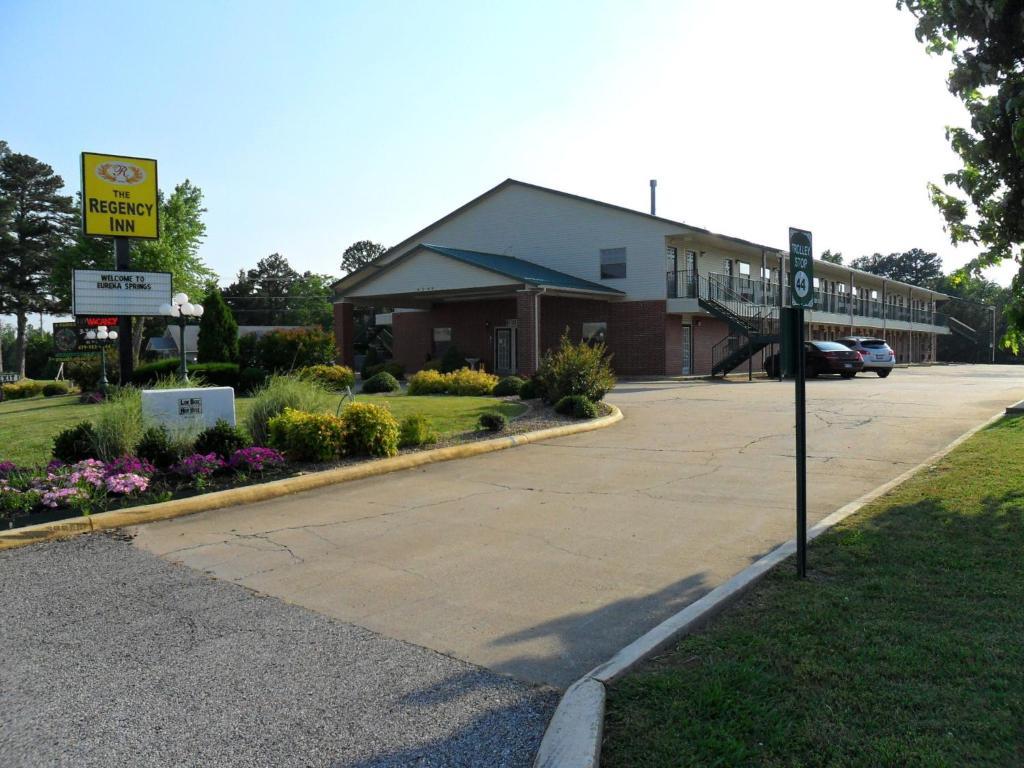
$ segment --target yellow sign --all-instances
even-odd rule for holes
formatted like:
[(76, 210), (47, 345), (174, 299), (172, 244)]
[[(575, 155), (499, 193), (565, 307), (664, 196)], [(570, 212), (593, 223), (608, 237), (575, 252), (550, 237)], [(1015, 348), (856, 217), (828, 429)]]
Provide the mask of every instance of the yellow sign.
[(143, 239), (158, 239), (157, 160), (82, 152), (82, 197), (84, 234), (94, 236), (107, 236)]

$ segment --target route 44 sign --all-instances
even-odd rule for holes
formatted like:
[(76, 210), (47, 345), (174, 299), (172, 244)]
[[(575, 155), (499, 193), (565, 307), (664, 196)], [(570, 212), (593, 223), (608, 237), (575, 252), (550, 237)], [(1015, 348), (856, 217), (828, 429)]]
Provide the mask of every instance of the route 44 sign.
[(812, 233), (804, 230), (789, 228), (789, 234), (791, 287), (791, 302), (793, 307), (808, 308), (814, 305), (813, 276)]

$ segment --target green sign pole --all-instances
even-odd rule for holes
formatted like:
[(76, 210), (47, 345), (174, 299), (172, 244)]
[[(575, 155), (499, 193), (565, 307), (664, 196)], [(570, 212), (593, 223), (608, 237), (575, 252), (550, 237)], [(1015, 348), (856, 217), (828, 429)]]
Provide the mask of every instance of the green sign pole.
[(791, 300), (797, 326), (795, 360), (796, 458), (797, 544), (797, 574), (799, 578), (806, 578), (807, 563), (806, 434), (806, 403), (805, 396), (806, 362), (804, 308), (814, 307), (812, 239), (812, 232), (789, 228), (791, 276)]

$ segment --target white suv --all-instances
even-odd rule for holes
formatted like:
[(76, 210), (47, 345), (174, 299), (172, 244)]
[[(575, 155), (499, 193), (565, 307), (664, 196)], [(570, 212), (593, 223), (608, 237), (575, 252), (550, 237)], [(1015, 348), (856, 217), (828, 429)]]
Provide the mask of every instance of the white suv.
[(872, 337), (851, 336), (837, 339), (837, 342), (857, 352), (862, 358), (864, 371), (875, 371), (880, 378), (887, 377), (895, 365), (895, 356), (894, 352), (883, 339)]

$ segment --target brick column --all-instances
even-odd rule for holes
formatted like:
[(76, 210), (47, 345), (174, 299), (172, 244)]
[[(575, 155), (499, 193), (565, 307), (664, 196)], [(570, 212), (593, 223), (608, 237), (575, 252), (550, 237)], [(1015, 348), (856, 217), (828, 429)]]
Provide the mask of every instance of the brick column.
[(333, 304), (334, 330), (337, 363), (351, 367), (354, 363), (354, 355), (353, 344), (354, 332), (353, 305), (346, 302), (337, 302)]
[(539, 306), (540, 298), (538, 292), (531, 290), (521, 290), (516, 293), (518, 327), (517, 332), (517, 367), (520, 374), (527, 376), (531, 375), (536, 371), (539, 361), (539, 329), (540, 317)]

